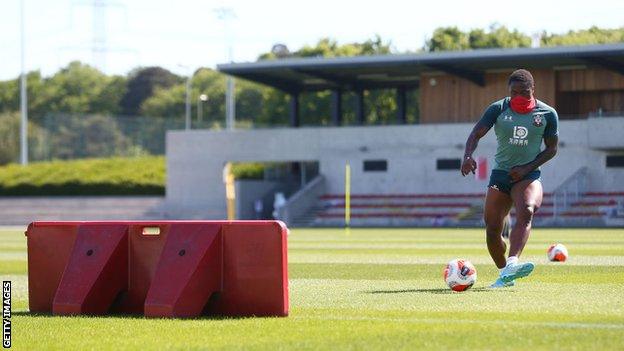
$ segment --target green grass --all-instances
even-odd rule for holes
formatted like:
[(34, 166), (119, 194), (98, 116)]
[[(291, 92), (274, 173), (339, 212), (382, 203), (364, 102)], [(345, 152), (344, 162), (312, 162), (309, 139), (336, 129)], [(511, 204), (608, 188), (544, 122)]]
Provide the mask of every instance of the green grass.
[[(492, 349), (547, 350), (560, 349), (583, 350), (623, 349), (624, 342), (624, 230), (563, 229), (559, 230), (535, 229), (526, 250), (526, 256), (537, 263), (536, 271), (513, 288), (494, 290), (485, 289), (496, 277), (497, 271), (491, 263), (480, 230), (446, 229), (353, 229), (347, 234), (344, 230), (326, 229), (294, 229), (289, 238), (289, 262), (291, 313), (288, 318), (267, 318), (170, 320), (115, 316), (99, 317), (57, 317), (28, 314), (25, 239), (22, 232), (0, 231), (0, 275), (13, 281), (13, 348), (22, 350), (49, 349), (271, 349), (407, 349)], [(464, 293), (454, 293), (445, 287), (441, 271), (447, 261), (458, 257), (468, 258), (478, 267), (478, 281), (474, 288)], [(565, 243), (570, 251), (570, 260), (564, 263), (548, 263), (545, 254), (548, 243)]]

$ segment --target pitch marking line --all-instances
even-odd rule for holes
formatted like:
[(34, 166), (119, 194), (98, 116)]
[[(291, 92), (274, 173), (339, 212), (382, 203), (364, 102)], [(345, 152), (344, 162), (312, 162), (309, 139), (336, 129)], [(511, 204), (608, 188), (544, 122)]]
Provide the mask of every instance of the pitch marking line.
[(589, 323), (563, 322), (528, 322), (501, 320), (486, 321), (474, 320), (430, 319), (410, 318), (390, 318), (368, 317), (330, 317), (314, 316), (310, 317), (300, 316), (293, 316), (294, 319), (313, 319), (339, 321), (368, 321), (391, 322), (425, 323), (430, 324), (446, 324), (450, 323), (461, 324), (490, 324), (499, 326), (512, 324), (522, 326), (548, 327), (555, 328), (582, 329), (607, 329), (624, 330), (624, 324)]

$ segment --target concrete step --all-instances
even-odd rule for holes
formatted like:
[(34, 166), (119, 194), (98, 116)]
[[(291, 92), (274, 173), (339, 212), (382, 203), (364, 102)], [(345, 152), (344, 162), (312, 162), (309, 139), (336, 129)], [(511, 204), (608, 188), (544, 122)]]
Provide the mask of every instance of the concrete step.
[(113, 197), (0, 197), (0, 225), (26, 225), (33, 221), (50, 220), (148, 220), (165, 219), (164, 206), (164, 197), (130, 197), (117, 196)]

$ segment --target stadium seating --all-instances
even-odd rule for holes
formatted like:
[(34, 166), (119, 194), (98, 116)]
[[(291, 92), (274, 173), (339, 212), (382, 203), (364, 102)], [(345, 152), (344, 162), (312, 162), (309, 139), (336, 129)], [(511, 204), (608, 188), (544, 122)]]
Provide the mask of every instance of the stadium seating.
[[(453, 225), (471, 215), (475, 208), (482, 205), (483, 193), (471, 193), (469, 194), (355, 194), (351, 196), (351, 217), (353, 225), (372, 226), (389, 226), (393, 225), (400, 226), (432, 226)], [(344, 194), (325, 194), (319, 199), (322, 204), (322, 209), (317, 215), (313, 225), (323, 226), (340, 225), (344, 222)]]
[(550, 225), (560, 224), (564, 220), (567, 225), (576, 225), (581, 226), (598, 225), (603, 226), (624, 223), (624, 192), (584, 192), (578, 200), (573, 202), (566, 208), (556, 211), (552, 199), (552, 194), (546, 194), (541, 208), (535, 215), (537, 224)]
[[(478, 226), (482, 225), (484, 193), (469, 193), (465, 194), (355, 194), (351, 196), (351, 225), (358, 226)], [(585, 192), (580, 199), (564, 209), (554, 209), (553, 193), (545, 193), (542, 206), (535, 216), (534, 224), (547, 226), (555, 224), (563, 218), (568, 223), (574, 222), (575, 225), (604, 225), (606, 221), (624, 220), (624, 192)], [(344, 226), (344, 194), (325, 194), (319, 198), (320, 205), (309, 225), (314, 226)]]

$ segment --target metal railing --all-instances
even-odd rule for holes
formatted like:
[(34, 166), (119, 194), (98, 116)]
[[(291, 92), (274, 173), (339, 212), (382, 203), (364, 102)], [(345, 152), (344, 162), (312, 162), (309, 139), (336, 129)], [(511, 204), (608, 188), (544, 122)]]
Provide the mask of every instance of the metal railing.
[(325, 178), (321, 175), (319, 175), (290, 197), (286, 202), (284, 206), (277, 210), (279, 219), (289, 225), (296, 219), (304, 215), (316, 205), (320, 196), (324, 194), (325, 190)]
[(588, 115), (589, 118), (593, 118), (612, 117), (620, 117), (624, 116), (624, 111), (603, 111), (602, 109), (598, 109), (597, 111), (590, 112)]
[(581, 199), (586, 190), (588, 167), (582, 167), (576, 171), (570, 176), (558, 187), (554, 191), (552, 195), (553, 207), (553, 217), (555, 218), (564, 212), (573, 204)]

